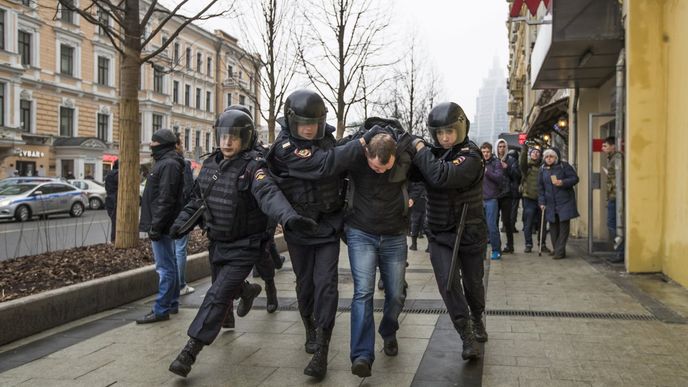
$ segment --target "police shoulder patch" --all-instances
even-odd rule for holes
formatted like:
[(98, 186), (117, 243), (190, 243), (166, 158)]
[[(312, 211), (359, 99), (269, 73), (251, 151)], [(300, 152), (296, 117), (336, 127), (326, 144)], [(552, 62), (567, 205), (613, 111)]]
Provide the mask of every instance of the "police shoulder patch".
[(306, 149), (296, 149), (295, 152), (294, 152), (297, 157), (303, 158), (307, 158), (311, 156), (312, 154), (310, 149), (304, 148)]
[(282, 148), (285, 149), (289, 147), (290, 145), (291, 147), (291, 143), (288, 141), (286, 141), (286, 142), (282, 144)]
[(257, 170), (255, 174), (255, 180), (261, 180), (265, 178), (266, 176), (265, 171), (261, 168)]
[(459, 156), (458, 158), (452, 161), (452, 162), (454, 165), (458, 165), (462, 163), (466, 158), (465, 156)]

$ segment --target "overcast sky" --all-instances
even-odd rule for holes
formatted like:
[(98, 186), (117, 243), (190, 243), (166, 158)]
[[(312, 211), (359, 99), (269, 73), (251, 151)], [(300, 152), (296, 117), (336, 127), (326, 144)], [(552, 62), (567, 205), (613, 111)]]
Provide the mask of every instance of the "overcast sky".
[[(478, 91), (496, 56), (505, 72), (508, 56), (507, 33), (505, 22), (508, 15), (508, 3), (502, 0), (383, 0), (383, 4), (392, 4), (389, 10), (392, 37), (402, 36), (413, 30), (417, 31), (417, 37), (422, 49), (427, 55), (428, 63), (435, 67), (442, 82), (443, 95), (441, 99), (457, 102), (463, 107), (470, 119), (474, 118), (476, 98)], [(223, 29), (240, 39), (243, 35), (231, 20), (212, 19), (201, 24), (208, 29)], [(204, 4), (205, 0), (191, 0), (193, 9)], [(243, 0), (242, 4), (248, 4), (249, 0)]]

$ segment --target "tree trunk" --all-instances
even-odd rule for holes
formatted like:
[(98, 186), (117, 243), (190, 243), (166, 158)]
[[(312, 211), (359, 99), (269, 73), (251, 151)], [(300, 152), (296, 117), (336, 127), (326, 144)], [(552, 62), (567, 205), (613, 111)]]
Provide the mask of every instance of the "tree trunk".
[(125, 54), (121, 55), (120, 88), (121, 92), (119, 118), (120, 135), (119, 140), (120, 151), (116, 239), (115, 248), (128, 248), (135, 247), (139, 240), (139, 196), (140, 174), (139, 151), (140, 137), (138, 88), (140, 83), (140, 60), (141, 50), (138, 0), (126, 0), (125, 27), (128, 33), (124, 47)]

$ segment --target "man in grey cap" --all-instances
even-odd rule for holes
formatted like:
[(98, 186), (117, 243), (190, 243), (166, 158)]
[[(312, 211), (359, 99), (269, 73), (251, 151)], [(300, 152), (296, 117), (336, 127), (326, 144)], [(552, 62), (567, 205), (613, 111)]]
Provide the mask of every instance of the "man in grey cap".
[(178, 312), (178, 299), (180, 293), (178, 271), (175, 252), (175, 243), (169, 234), (169, 230), (183, 207), (184, 167), (184, 159), (176, 152), (175, 147), (177, 140), (174, 132), (168, 129), (160, 129), (153, 134), (150, 147), (155, 162), (148, 176), (141, 201), (141, 215), (139, 227), (139, 231), (147, 233), (152, 243), (152, 250), (155, 258), (156, 270), (159, 276), (159, 289), (152, 311), (137, 321), (138, 325), (168, 320), (170, 315)]

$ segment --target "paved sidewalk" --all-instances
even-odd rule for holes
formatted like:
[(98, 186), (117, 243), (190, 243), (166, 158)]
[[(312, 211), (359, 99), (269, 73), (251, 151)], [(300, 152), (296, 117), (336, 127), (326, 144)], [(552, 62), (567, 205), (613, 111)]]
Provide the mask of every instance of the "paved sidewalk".
[[(490, 335), (483, 361), (470, 363), (460, 360), (460, 340), (446, 315), (436, 313), (443, 308), (427, 254), (423, 253), (427, 240), (421, 239), (418, 252), (410, 252), (407, 277), (409, 291), (399, 333), (399, 356), (390, 358), (382, 354), (381, 339), (377, 338), (377, 356), (371, 378), (361, 379), (350, 373), (349, 350), (350, 315), (347, 310), (354, 289), (344, 244), (340, 257), (340, 308), (332, 341), (327, 377), (320, 384), (302, 374), (309, 357), (303, 350), (303, 328), (296, 307), (293, 272), (288, 266), (276, 276), (281, 310), (271, 315), (261, 308), (265, 300), (259, 299), (254, 310), (245, 318), (238, 318), (236, 330), (223, 331), (213, 345), (203, 349), (188, 379), (182, 379), (170, 373), (167, 368), (187, 339), (185, 333), (209, 284), (208, 278), (194, 283), (196, 293), (183, 297), (180, 312), (169, 321), (139, 327), (132, 321), (149, 310), (152, 297), (0, 348), (0, 385), (64, 386), (163, 385), (297, 386), (315, 384), (326, 386), (610, 386), (688, 386), (688, 291), (674, 284), (662, 282), (657, 276), (629, 276), (595, 258), (584, 258), (579, 249), (569, 248), (569, 258), (556, 261), (545, 255), (517, 253), (489, 263), (487, 328)], [(382, 305), (383, 291), (376, 291), (376, 308)], [(515, 237), (517, 252), (523, 252), (520, 234)], [(666, 304), (656, 301), (667, 297)]]

